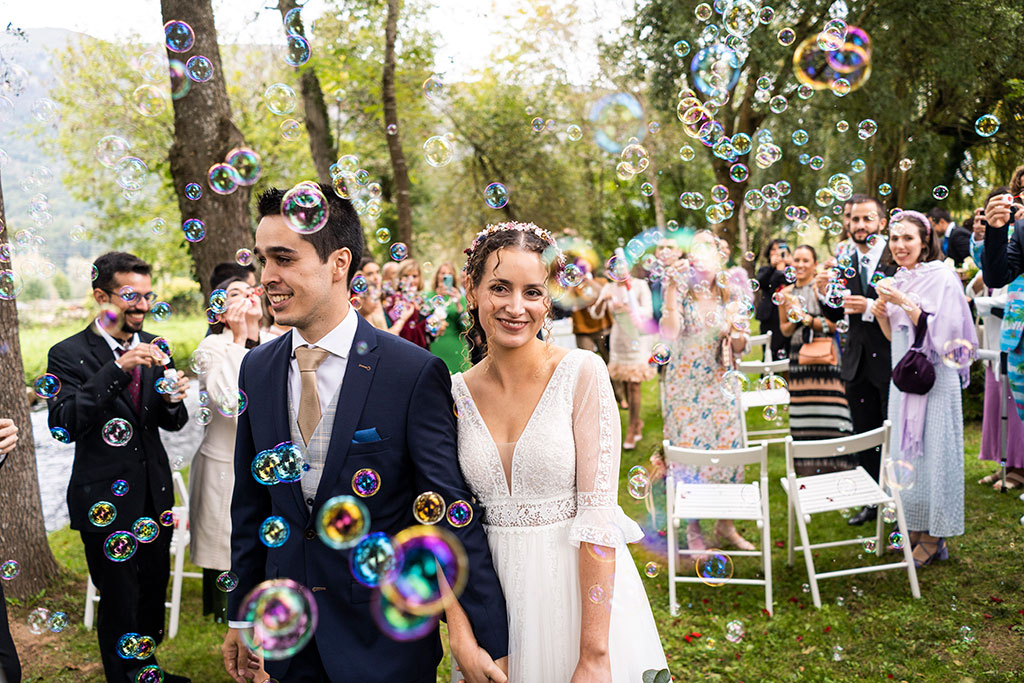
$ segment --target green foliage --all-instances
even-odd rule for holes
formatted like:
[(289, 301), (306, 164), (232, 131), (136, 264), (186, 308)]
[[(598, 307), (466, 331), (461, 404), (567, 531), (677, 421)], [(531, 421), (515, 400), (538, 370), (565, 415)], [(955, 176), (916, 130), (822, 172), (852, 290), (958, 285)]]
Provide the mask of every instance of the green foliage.
[(66, 275), (62, 271), (57, 271), (52, 280), (52, 284), (57, 297), (63, 300), (67, 300), (71, 298), (71, 285)]
[(177, 316), (204, 316), (205, 308), (203, 298), (198, 284), (192, 279), (181, 276), (161, 277), (155, 286), (161, 301), (165, 301), (171, 305), (173, 314)]
[(46, 282), (36, 277), (30, 277), (24, 279), (24, 287), (18, 298), (28, 301), (37, 300), (49, 297), (49, 288)]

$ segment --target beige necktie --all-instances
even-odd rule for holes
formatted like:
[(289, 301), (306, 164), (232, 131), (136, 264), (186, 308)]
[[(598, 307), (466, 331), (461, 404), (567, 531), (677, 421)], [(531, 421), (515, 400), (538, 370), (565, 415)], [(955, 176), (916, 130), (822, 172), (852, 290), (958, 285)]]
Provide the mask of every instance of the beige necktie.
[(297, 421), (302, 437), (306, 446), (321, 418), (320, 400), (318, 395), (316, 371), (322, 362), (331, 354), (327, 350), (315, 347), (300, 347), (295, 348), (295, 354), (300, 373), (301, 385), (300, 401)]

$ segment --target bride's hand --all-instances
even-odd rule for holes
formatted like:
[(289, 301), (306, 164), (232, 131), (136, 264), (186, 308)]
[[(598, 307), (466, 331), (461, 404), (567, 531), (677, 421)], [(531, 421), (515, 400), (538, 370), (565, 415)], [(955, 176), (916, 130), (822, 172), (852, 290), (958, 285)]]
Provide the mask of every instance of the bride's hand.
[(602, 655), (589, 655), (581, 656), (571, 679), (571, 683), (611, 683), (612, 679), (611, 673), (610, 656), (606, 653)]

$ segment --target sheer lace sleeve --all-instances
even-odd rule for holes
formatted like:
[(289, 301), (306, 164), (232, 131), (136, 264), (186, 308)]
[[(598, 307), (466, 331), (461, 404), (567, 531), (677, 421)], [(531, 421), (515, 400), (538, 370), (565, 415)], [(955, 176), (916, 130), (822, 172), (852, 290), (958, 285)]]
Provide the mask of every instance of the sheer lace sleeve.
[(573, 431), (576, 453), (577, 512), (570, 534), (570, 540), (578, 547), (581, 542), (612, 547), (621, 547), (627, 542), (635, 542), (644, 536), (638, 524), (626, 516), (617, 503), (621, 440), (620, 426), (610, 379), (604, 363), (597, 354), (586, 354), (580, 364), (574, 389), (573, 410)]

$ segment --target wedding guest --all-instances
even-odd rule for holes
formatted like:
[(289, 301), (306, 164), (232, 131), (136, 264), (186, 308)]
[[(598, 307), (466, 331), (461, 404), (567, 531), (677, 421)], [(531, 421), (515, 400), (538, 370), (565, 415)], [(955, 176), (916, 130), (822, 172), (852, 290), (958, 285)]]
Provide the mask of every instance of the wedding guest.
[(461, 319), (466, 310), (466, 298), (456, 285), (456, 270), (450, 262), (445, 262), (438, 267), (433, 280), (433, 290), (423, 294), (425, 300), (429, 301), (434, 308), (433, 316), (439, 323), (442, 319), (446, 323), (443, 332), (440, 332), (430, 344), (430, 351), (443, 360), (451, 373), (461, 372), (471, 367), (468, 355), (468, 349), (462, 335), (463, 326)]
[[(93, 298), (105, 311), (84, 330), (56, 344), (49, 350), (48, 371), (60, 380), (60, 392), (48, 400), (50, 429), (61, 427), (76, 445), (67, 498), (71, 529), (80, 532), (89, 573), (101, 596), (97, 621), (97, 638), (107, 681), (135, 681), (141, 667), (157, 664), (155, 656), (144, 661), (119, 657), (117, 643), (125, 633), (133, 632), (152, 637), (158, 645), (163, 641), (166, 592), (170, 571), (170, 529), (162, 527), (154, 540), (141, 544), (123, 561), (111, 561), (104, 552), (107, 539), (113, 531), (129, 531), (140, 518), (155, 520), (174, 505), (174, 492), (170, 465), (159, 430), (179, 431), (189, 419), (183, 400), (189, 381), (180, 370), (166, 394), (155, 391), (156, 381), (174, 368), (173, 360), (152, 342), (157, 337), (141, 330), (151, 305), (158, 298), (152, 290), (151, 266), (131, 253), (108, 252), (96, 259)], [(97, 516), (92, 509), (97, 503), (116, 501), (116, 514), (112, 520)], [(190, 679), (164, 672), (164, 683), (179, 683)], [(111, 492), (115, 484), (127, 491), (116, 497)]]
[[(890, 225), (890, 250), (896, 265), (905, 270), (879, 283), (878, 299), (871, 307), (886, 338), (891, 340), (894, 367), (914, 345), (934, 368), (935, 382), (925, 394), (904, 392), (894, 385), (890, 387), (888, 417), (893, 426), (890, 448), (891, 475), (887, 469), (889, 488), (900, 487), (915, 564), (919, 567), (948, 558), (947, 538), (964, 533), (964, 480), (962, 390), (969, 383), (971, 355), (978, 342), (974, 325), (958, 276), (942, 260), (941, 242), (925, 216), (915, 211), (896, 212)], [(918, 348), (915, 335), (922, 337)]]
[[(3, 589), (3, 581), (0, 581), (0, 680), (4, 680), (8, 683), (21, 683), (21, 667), (16, 647), (10, 632)], [(3, 466), (9, 454), (14, 450), (18, 440), (18, 428), (10, 418), (0, 418), (0, 470)]]
[(394, 294), (384, 301), (385, 312), (392, 325), (392, 330), (401, 337), (425, 349), (430, 348), (430, 338), (427, 331), (427, 320), (420, 310), (422, 299), (420, 292), (422, 283), (422, 276), (419, 264), (413, 259), (405, 259), (398, 268), (399, 284)]
[[(849, 435), (853, 429), (839, 366), (839, 355), (833, 338), (837, 321), (843, 318), (843, 310), (824, 305), (819, 298), (824, 281), (817, 277), (817, 253), (811, 245), (800, 245), (794, 249), (792, 258), (796, 281), (782, 289), (785, 299), (779, 310), (781, 333), (791, 340), (789, 385), (790, 401), (789, 415), (790, 431), (795, 440), (809, 440), (833, 438)], [(839, 458), (801, 460), (796, 463), (801, 476), (854, 467), (855, 463)]]
[[(725, 262), (716, 239), (705, 230), (694, 237), (688, 257), (668, 267), (663, 278), (664, 301), (661, 328), (670, 352), (662, 385), (662, 408), (664, 419), (664, 438), (674, 445), (687, 448), (734, 449), (743, 447), (739, 390), (727, 381), (726, 372), (734, 368), (734, 361), (747, 350), (749, 321), (737, 315), (741, 307), (740, 300), (751, 296), (748, 275), (741, 269), (728, 270), (724, 288), (718, 284), (717, 277)], [(742, 483), (745, 475), (742, 467), (713, 466), (698, 468), (673, 464), (668, 474), (681, 480), (714, 483)], [(740, 535), (731, 520), (723, 519), (715, 522), (716, 547), (732, 546), (744, 550), (753, 550), (754, 546)], [(699, 520), (691, 520), (687, 527), (687, 545), (692, 550), (706, 549)]]
[(602, 287), (596, 301), (590, 309), (591, 316), (602, 319), (610, 311), (613, 320), (610, 342), (609, 376), (624, 383), (629, 415), (629, 423), (626, 437), (622, 444), (623, 450), (633, 450), (642, 437), (643, 423), (641, 416), (641, 393), (642, 383), (653, 378), (657, 371), (650, 365), (651, 349), (651, 337), (649, 329), (652, 319), (652, 303), (650, 290), (644, 278), (627, 274), (621, 281), (611, 282)]
[[(982, 427), (982, 437), (979, 460), (1005, 464), (1006, 472), (1005, 484), (1008, 491), (1024, 486), (1024, 424), (1015, 407), (1009, 379), (998, 360), (984, 360), (985, 372), (985, 388)], [(1009, 301), (1008, 286), (995, 290), (985, 287), (982, 274), (980, 270), (966, 288), (966, 297), (974, 302), (982, 318), (981, 348), (999, 353), (1000, 349), (1001, 331)], [(983, 485), (990, 485), (999, 490), (1003, 485), (1003, 468), (1000, 466), (977, 482)], [(1020, 276), (1011, 285), (1018, 284), (1020, 291), (1024, 291), (1024, 276)]]
[(190, 507), (189, 515), (191, 536), (190, 548), (192, 562), (203, 570), (203, 614), (213, 614), (217, 624), (226, 622), (227, 594), (217, 586), (218, 575), (230, 570), (230, 504), (234, 478), (232, 467), (237, 416), (228, 411), (227, 415), (216, 407), (233, 400), (238, 394), (237, 378), (241, 363), (249, 349), (273, 339), (275, 335), (259, 330), (262, 314), (261, 302), (249, 280), (236, 275), (216, 284), (214, 288), (227, 291), (227, 307), (217, 322), (210, 324), (211, 333), (200, 342), (196, 353), (206, 358), (207, 371), (199, 375), (201, 389), (207, 392), (210, 401), (209, 418), (201, 444), (191, 462), (189, 475)]
[[(610, 311), (606, 311), (604, 316), (597, 318), (591, 315), (590, 308), (597, 299), (602, 289), (608, 282), (606, 278), (594, 275), (592, 265), (585, 258), (579, 258), (574, 262), (583, 274), (583, 282), (576, 288), (577, 302), (570, 314), (577, 347), (598, 353), (607, 366), (610, 361), (610, 349), (609, 344), (612, 325), (612, 317)], [(614, 379), (612, 383), (617, 405), (624, 409), (628, 409), (623, 382)]]
[(355, 276), (361, 276), (365, 279), (367, 286), (364, 292), (358, 294), (360, 305), (358, 309), (359, 314), (369, 322), (377, 329), (388, 330), (390, 326), (384, 313), (381, 295), (381, 287), (382, 279), (380, 266), (371, 257), (367, 256), (362, 259)]
[[(256, 287), (255, 269), (252, 265), (244, 266), (234, 261), (220, 262), (214, 267), (209, 278), (209, 286), (211, 291), (216, 290), (218, 284), (232, 277), (238, 277), (245, 281), (252, 287)], [(213, 334), (211, 327), (207, 327), (206, 336)]]
[(769, 262), (757, 271), (755, 277), (759, 285), (760, 299), (757, 305), (755, 317), (761, 324), (761, 333), (771, 332), (771, 357), (776, 360), (788, 357), (790, 352), (790, 339), (780, 331), (780, 314), (778, 306), (773, 300), (773, 294), (787, 284), (785, 273), (787, 267), (792, 265), (787, 243), (782, 239), (772, 239), (764, 250), (764, 257)]
[(387, 259), (381, 267), (382, 289), (385, 294), (397, 288), (398, 284), (400, 264), (393, 260)]
[[(846, 387), (845, 391), (855, 433), (862, 433), (883, 426), (891, 376), (890, 345), (874, 317), (871, 306), (877, 295), (873, 282), (876, 278), (892, 275), (897, 267), (887, 259), (883, 259), (888, 243), (880, 233), (886, 224), (886, 214), (880, 200), (866, 195), (854, 195), (848, 203), (850, 210), (849, 228), (852, 247), (837, 254), (838, 265), (846, 270), (854, 270), (854, 276), (847, 278), (848, 295), (844, 299), (844, 310), (847, 315), (849, 327), (841, 357), (841, 375)], [(880, 470), (880, 450), (876, 448), (858, 453), (859, 465), (877, 481)], [(876, 519), (877, 508), (866, 506), (848, 520), (849, 525), (859, 525)]]

